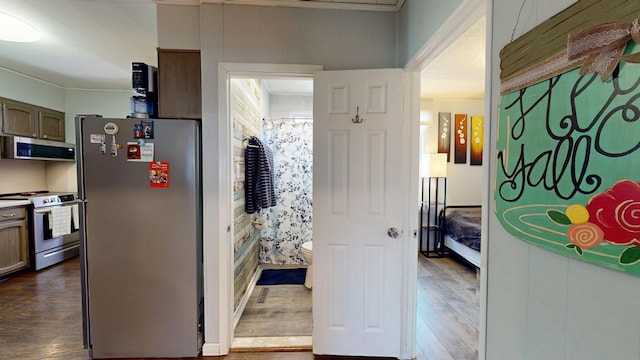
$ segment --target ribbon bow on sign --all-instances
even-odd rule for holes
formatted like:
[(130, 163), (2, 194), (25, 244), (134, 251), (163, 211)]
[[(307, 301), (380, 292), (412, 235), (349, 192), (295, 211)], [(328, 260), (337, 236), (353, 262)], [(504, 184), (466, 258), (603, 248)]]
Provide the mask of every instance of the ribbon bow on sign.
[(567, 43), (567, 56), (570, 61), (584, 58), (580, 72), (580, 76), (593, 72), (599, 73), (601, 81), (609, 80), (620, 60), (627, 62), (636, 64), (640, 63), (640, 53), (623, 56), (624, 50), (631, 39), (640, 45), (640, 23), (637, 17), (631, 24), (619, 22), (600, 24), (574, 35), (570, 34)]
[(640, 23), (637, 17), (632, 23), (606, 23), (594, 26), (577, 34), (568, 36), (567, 55), (569, 61), (584, 59), (581, 66), (580, 75), (584, 75), (591, 72), (598, 73), (602, 81), (606, 81), (612, 74), (620, 60), (631, 63), (640, 63), (640, 53), (623, 56), (624, 51), (629, 40), (633, 40), (640, 45)]

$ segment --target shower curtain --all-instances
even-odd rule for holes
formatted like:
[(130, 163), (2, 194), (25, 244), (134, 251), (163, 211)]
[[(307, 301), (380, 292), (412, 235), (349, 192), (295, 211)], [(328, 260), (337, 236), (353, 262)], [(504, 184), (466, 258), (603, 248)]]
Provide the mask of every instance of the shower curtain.
[(276, 264), (304, 264), (300, 249), (303, 242), (312, 241), (312, 122), (308, 121), (295, 122), (290, 120), (272, 119), (263, 119), (263, 142), (271, 148), (273, 153), (274, 163), (276, 206), (261, 211), (265, 219), (266, 229), (262, 229), (261, 238), (260, 262)]

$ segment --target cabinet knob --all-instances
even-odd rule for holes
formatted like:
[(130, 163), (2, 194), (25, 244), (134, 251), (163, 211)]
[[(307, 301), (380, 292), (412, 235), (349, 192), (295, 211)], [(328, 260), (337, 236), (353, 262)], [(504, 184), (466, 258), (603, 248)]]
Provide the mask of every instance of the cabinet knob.
[(36, 133), (32, 133), (32, 137), (36, 137), (38, 135)]
[(44, 139), (48, 138), (48, 135), (44, 134), (46, 135), (43, 135), (43, 138), (46, 138)]
[(2, 217), (7, 218), (16, 216), (16, 213), (9, 213), (5, 214), (2, 214)]

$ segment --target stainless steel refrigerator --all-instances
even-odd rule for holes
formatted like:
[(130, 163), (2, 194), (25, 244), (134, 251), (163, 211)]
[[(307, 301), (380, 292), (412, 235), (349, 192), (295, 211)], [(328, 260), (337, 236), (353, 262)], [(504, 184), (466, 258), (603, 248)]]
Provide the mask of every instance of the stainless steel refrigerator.
[(199, 355), (203, 337), (201, 154), (200, 122), (193, 120), (148, 119), (110, 119), (92, 115), (77, 115), (76, 120), (79, 212), (81, 244), (84, 338), (85, 346), (95, 358), (192, 357)]

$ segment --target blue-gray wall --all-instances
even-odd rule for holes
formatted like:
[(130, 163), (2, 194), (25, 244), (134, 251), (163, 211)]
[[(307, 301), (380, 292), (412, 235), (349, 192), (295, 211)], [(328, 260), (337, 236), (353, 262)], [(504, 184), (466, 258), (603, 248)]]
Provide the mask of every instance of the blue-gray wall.
[(397, 15), (398, 19), (397, 24), (397, 52), (396, 65), (401, 68), (408, 63), (450, 17), (459, 6), (466, 1), (460, 0), (432, 1), (426, 0), (406, 0), (403, 6)]

